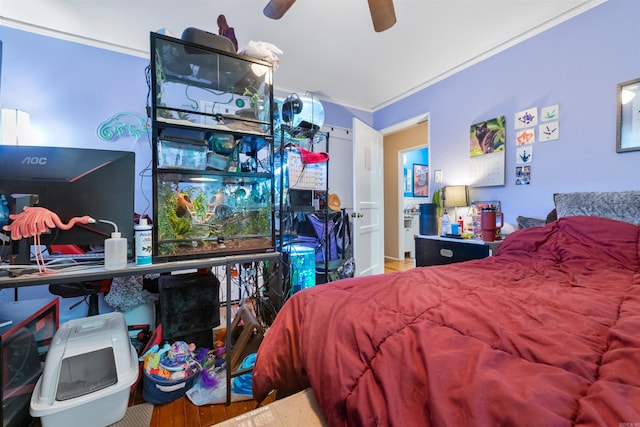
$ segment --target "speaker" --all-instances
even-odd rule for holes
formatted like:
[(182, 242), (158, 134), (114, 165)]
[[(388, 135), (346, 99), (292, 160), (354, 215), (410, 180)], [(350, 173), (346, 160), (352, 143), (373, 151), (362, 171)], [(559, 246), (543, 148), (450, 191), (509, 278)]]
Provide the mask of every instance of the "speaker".
[(285, 123), (293, 121), (293, 116), (302, 113), (303, 104), (298, 94), (292, 92), (285, 100), (282, 106), (282, 118)]

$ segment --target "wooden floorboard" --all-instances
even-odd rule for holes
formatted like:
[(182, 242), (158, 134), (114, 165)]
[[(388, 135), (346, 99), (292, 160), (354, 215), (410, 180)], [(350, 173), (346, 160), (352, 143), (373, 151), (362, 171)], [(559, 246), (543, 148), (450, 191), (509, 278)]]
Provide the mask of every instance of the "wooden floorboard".
[[(207, 427), (250, 411), (257, 407), (257, 403), (253, 399), (229, 404), (231, 405), (221, 404), (196, 406), (185, 396), (166, 404), (154, 406), (150, 427)], [(414, 267), (414, 259), (398, 260), (385, 260), (385, 273), (404, 271)], [(142, 380), (131, 394), (129, 402), (130, 406), (145, 402), (141, 393)], [(264, 404), (273, 402), (275, 392), (265, 400)], [(38, 418), (32, 427), (40, 427)]]

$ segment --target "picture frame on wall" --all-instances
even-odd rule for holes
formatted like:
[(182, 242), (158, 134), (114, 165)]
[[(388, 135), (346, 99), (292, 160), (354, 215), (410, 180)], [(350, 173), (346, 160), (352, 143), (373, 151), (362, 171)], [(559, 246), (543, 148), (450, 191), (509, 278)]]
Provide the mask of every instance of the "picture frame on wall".
[(413, 164), (413, 197), (429, 197), (429, 169), (427, 165), (419, 164)]
[(621, 83), (617, 85), (617, 133), (616, 152), (621, 152), (636, 151), (640, 150), (640, 96), (637, 95), (640, 93), (640, 78)]

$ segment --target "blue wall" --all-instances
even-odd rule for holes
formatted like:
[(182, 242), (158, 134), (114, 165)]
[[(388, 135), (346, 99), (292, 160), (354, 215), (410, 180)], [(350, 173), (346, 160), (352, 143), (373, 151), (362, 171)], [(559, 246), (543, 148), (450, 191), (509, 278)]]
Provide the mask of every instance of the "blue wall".
[[(637, 33), (640, 4), (638, 0), (610, 0), (586, 12), (374, 113), (374, 128), (383, 129), (421, 114), (429, 113), (431, 170), (444, 170), (444, 184), (462, 182), (469, 174), (469, 129), (472, 124), (502, 115), (507, 117), (506, 186), (472, 188), (471, 197), (476, 200), (501, 199), (506, 221), (514, 224), (516, 215), (544, 217), (553, 207), (552, 193), (578, 191), (608, 191), (640, 189), (640, 151), (616, 154), (616, 84), (640, 77), (640, 38)], [(515, 147), (514, 114), (531, 107), (542, 107), (559, 103), (560, 113), (560, 140), (535, 143), (530, 185), (515, 185)]]

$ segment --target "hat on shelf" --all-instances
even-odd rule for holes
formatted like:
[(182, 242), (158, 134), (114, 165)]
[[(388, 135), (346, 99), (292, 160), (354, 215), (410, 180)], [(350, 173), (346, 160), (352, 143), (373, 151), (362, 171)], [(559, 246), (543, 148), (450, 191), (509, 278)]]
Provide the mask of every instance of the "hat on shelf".
[(302, 163), (309, 164), (326, 162), (329, 158), (328, 153), (324, 152), (315, 152), (309, 151), (298, 146), (298, 148), (301, 154)]
[(327, 203), (330, 210), (333, 211), (340, 211), (341, 209), (341, 201), (337, 194), (333, 193), (329, 194)]

